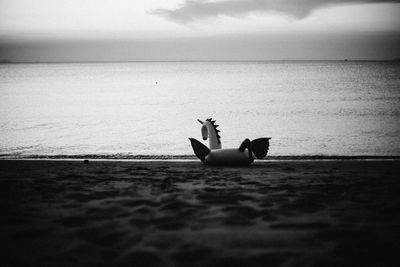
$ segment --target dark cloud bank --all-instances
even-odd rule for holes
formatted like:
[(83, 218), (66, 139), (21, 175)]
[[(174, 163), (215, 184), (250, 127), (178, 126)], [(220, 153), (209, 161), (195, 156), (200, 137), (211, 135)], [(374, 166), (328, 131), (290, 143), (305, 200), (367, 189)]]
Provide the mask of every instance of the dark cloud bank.
[(299, 19), (307, 17), (313, 10), (327, 6), (335, 5), (361, 3), (400, 3), (400, 0), (385, 0), (381, 1), (373, 0), (225, 0), (214, 2), (206, 0), (186, 0), (181, 6), (175, 9), (160, 9), (152, 10), (150, 13), (159, 15), (180, 23), (185, 23), (197, 20), (215, 17), (220, 15), (235, 16), (241, 16), (253, 12), (276, 12), (289, 15)]
[(396, 32), (371, 33), (315, 34), (300, 33), (292, 35), (281, 34), (255, 35), (216, 36), (191, 38), (178, 38), (143, 40), (112, 40), (38, 41), (0, 42), (0, 59), (6, 59), (17, 62), (29, 62), (36, 61), (47, 62), (52, 61), (67, 62), (90, 61), (170, 61), (193, 60), (283, 60), (287, 59), (300, 60), (341, 60), (345, 59), (376, 60), (400, 58), (400, 34)]

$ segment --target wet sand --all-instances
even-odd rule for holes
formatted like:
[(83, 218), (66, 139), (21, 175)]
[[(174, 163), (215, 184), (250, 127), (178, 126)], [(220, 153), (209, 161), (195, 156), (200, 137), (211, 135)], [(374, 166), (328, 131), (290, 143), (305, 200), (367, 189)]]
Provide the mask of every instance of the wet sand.
[(204, 167), (200, 162), (170, 161), (91, 161), (86, 165), (82, 161), (34, 160), (1, 160), (0, 165), (0, 234), (2, 246), (2, 266), (18, 265), (65, 266), (233, 266), (400, 266), (400, 160), (265, 161), (256, 163), (249, 168)]

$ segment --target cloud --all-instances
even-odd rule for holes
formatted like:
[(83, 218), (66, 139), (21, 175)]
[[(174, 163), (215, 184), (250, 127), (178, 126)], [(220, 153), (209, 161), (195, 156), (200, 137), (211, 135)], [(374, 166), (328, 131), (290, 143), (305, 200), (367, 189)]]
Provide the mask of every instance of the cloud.
[(327, 6), (356, 3), (400, 3), (400, 0), (324, 0), (220, 0), (216, 1), (204, 0), (186, 0), (180, 7), (173, 9), (155, 9), (149, 13), (159, 15), (179, 23), (185, 23), (219, 16), (220, 15), (232, 16), (233, 17), (246, 15), (253, 12), (276, 12), (286, 14), (294, 17), (300, 19), (307, 17), (313, 10)]

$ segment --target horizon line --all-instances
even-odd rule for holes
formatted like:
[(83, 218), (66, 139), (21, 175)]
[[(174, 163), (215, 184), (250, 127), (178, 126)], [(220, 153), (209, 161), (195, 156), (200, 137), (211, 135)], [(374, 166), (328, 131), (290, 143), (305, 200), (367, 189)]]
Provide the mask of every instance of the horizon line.
[(338, 62), (400, 62), (400, 58), (386, 59), (349, 59), (346, 58), (342, 59), (258, 59), (238, 59), (220, 60), (216, 59), (194, 60), (137, 60), (76, 60), (54, 61), (40, 61), (42, 60), (34, 61), (14, 61), (6, 59), (0, 59), (0, 64), (47, 64), (84, 63), (155, 63), (159, 62), (164, 63), (172, 62), (170, 63), (189, 62), (222, 62), (306, 62), (321, 62), (325, 61)]

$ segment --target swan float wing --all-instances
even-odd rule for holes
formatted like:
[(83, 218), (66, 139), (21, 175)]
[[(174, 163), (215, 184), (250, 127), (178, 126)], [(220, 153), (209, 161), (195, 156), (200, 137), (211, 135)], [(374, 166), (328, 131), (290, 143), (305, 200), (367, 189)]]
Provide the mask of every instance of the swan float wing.
[(210, 152), (210, 149), (206, 146), (197, 140), (193, 138), (189, 138), (190, 141), (195, 154), (202, 162), (204, 162), (206, 157)]
[(260, 138), (251, 141), (251, 146), (253, 154), (255, 155), (257, 159), (261, 159), (265, 157), (267, 155), (269, 147), (269, 140), (272, 138)]

